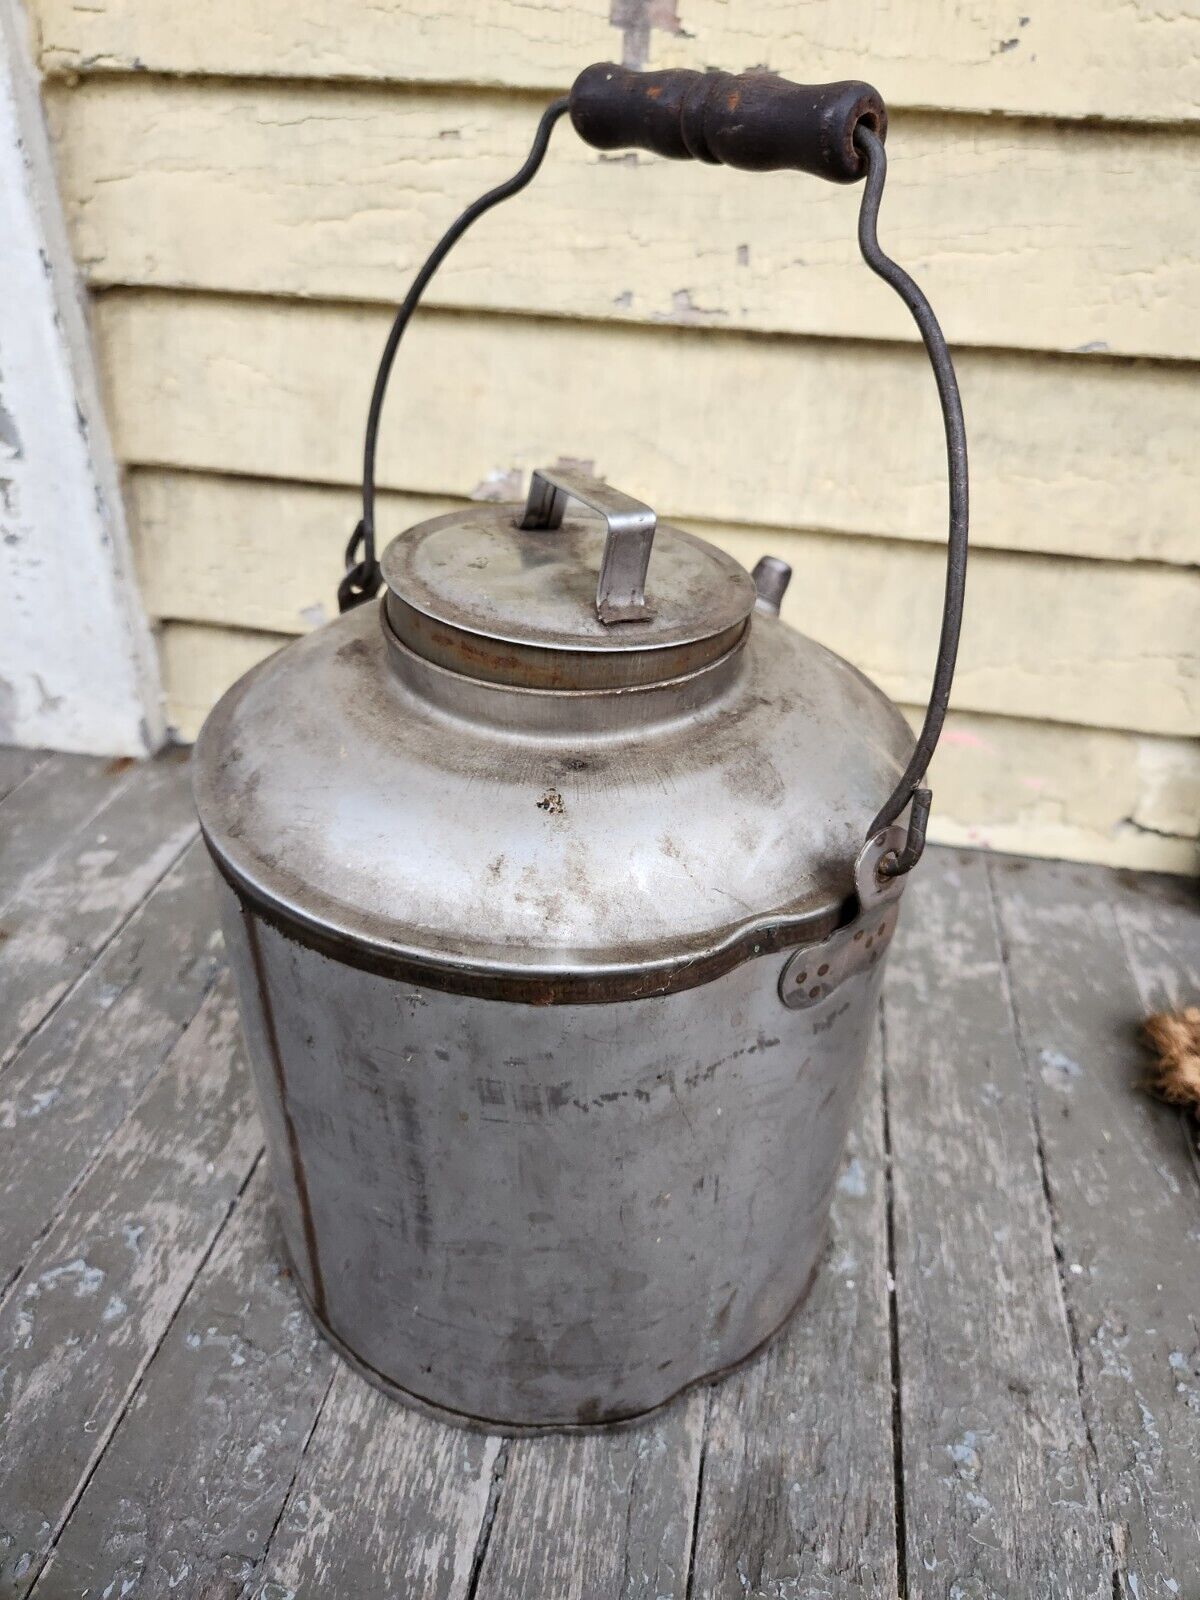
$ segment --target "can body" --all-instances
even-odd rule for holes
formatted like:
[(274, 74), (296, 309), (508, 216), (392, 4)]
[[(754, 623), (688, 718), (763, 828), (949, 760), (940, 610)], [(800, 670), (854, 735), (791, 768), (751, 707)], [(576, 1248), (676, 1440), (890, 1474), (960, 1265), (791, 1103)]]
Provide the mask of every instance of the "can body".
[(705, 984), (632, 1002), (532, 1005), (442, 991), (371, 972), (281, 932), (223, 884), (224, 917), (287, 1246), (310, 1307), (333, 1341), (383, 1387), (457, 1420), (514, 1427), (573, 1427), (620, 1421), (654, 1409), (687, 1385), (745, 1359), (786, 1321), (815, 1274), (884, 964), (849, 975), (825, 1001), (800, 1011), (780, 1005), (778, 954), (748, 959)]

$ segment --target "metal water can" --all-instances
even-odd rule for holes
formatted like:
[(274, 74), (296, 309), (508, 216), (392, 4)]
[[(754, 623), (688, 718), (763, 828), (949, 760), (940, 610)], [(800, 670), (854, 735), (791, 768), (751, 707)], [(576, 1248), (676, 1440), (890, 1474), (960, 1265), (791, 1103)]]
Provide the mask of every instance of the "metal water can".
[[(194, 755), (195, 794), (206, 840), (223, 882), (224, 919), (286, 1244), (307, 1306), (341, 1354), (389, 1393), (454, 1420), (516, 1428), (591, 1426), (634, 1418), (750, 1356), (787, 1322), (813, 1280), (903, 886), (922, 849), (930, 794), (921, 784), (948, 702), (966, 564), (966, 465), (954, 372), (928, 302), (875, 241), (887, 122), (879, 96), (863, 83), (807, 88), (769, 77), (675, 72), (641, 74), (592, 66), (544, 114), (526, 165), (464, 213), (434, 251), (398, 312), (368, 414), (362, 519), (350, 543), (340, 618), (290, 645), (235, 683), (206, 721)], [(469, 223), (532, 177), (563, 114), (591, 144), (866, 182), (859, 227), (864, 257), (912, 308), (933, 363), (946, 421), (951, 487), (948, 599), (930, 709), (916, 742), (899, 710), (851, 665), (778, 619), (788, 568), (768, 556), (754, 572), (611, 485), (566, 470), (534, 470), (524, 504), (474, 504), (398, 533), (376, 560), (374, 458), (380, 410), (396, 346), (432, 272)]]

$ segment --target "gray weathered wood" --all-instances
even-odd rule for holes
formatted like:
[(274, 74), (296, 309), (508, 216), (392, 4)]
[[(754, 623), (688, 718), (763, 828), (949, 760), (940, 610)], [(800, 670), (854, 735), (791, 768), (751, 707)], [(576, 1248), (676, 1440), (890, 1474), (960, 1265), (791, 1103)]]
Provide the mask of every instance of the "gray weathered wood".
[(213, 903), (211, 869), (198, 840), (161, 882), (49, 1020), (0, 1075), (0, 1239), (0, 1297), (122, 1118), (174, 1045), (214, 981), (221, 957)]
[[(254, 1172), (259, 1140), (227, 980), (208, 993), (219, 952), (179, 761), (106, 774), (105, 763), (0, 756), (0, 897), (20, 960), (0, 951), (0, 1046), (12, 1057), (0, 1081), (0, 1286), (0, 1404), (0, 1596), (182, 1596), (214, 1600), (417, 1595), (442, 1600), (631, 1596), (702, 1600), (896, 1595), (898, 1508), (909, 1596), (1091, 1595), (1183, 1600), (1200, 1568), (1200, 1181), (1181, 1117), (1141, 1095), (1137, 1025), (1146, 1009), (1200, 1000), (1200, 897), (1176, 880), (934, 852), (912, 884), (884, 995), (885, 1100), (878, 1051), (835, 1208), (833, 1243), (808, 1305), (769, 1352), (727, 1382), (685, 1397), (647, 1425), (614, 1434), (510, 1440), (444, 1428), (391, 1402), (332, 1359), (302, 1312), (267, 1223), (267, 1169)], [(12, 1013), (30, 1003), (38, 1015), (13, 1032)], [(892, 1337), (901, 1402), (892, 1414)]]
[[(192, 1286), (34, 1590), (35, 1597), (121, 1595), (207, 1600), (216, 1594), (237, 1593), (255, 1574), (329, 1384), (334, 1357), (301, 1305), (272, 1238), (267, 1171), (261, 1163), (208, 1261)], [(389, 1532), (403, 1538), (405, 1532), (390, 1522)]]
[(884, 1149), (882, 1135), (879, 1043), (873, 1038), (862, 1107), (835, 1201), (831, 1242), (809, 1300), (769, 1352), (711, 1392), (698, 1515), (692, 1593), (707, 1600), (780, 1600), (827, 1600), (843, 1596), (895, 1597), (897, 1585)]
[[(1200, 1004), (1200, 884), (1196, 880), (1114, 871), (1107, 875), (1109, 890), (1129, 963), (1139, 992), (1144, 1014)], [(1184, 1108), (1175, 1114), (1195, 1169), (1200, 1177), (1200, 1119)], [(1191, 1366), (1191, 1379), (1200, 1379), (1200, 1339)], [(1195, 1405), (1200, 1409), (1200, 1383), (1194, 1386)]]
[(257, 1158), (260, 1142), (229, 983), (222, 979), (130, 1114), (16, 1282), (0, 1314), (0, 1596), (18, 1596), (28, 1592), (199, 1266)]
[(1059, 1289), (1025, 1069), (1014, 1035), (984, 858), (976, 854), (932, 850), (911, 883), (892, 952), (884, 998), (885, 1064), (893, 1170), (894, 1270), (900, 1351), (904, 1497), (909, 1595), (1000, 1595), (1111, 1596), (1111, 1581), (1070, 1337)]
[(0, 931), (0, 1065), (6, 1063), (175, 860), (196, 830), (185, 762), (170, 756), (133, 769), (112, 797), (42, 870), (26, 880), (4, 908)]
[(0, 828), (0, 907), (7, 903), (30, 874), (44, 871), (80, 829), (134, 777), (132, 763), (126, 760), (104, 761), (95, 758), (56, 754), (37, 763), (5, 799)]
[(260, 1576), (245, 1592), (259, 1600), (296, 1600), (310, 1596), (420, 1596), (422, 1600), (467, 1600), (476, 1544), (487, 1517), (493, 1478), (503, 1443), (498, 1437), (445, 1427), (397, 1404), (340, 1364)]
[(48, 759), (48, 752), (40, 750), (30, 750), (7, 746), (0, 746), (0, 802), (2, 802)]
[(1082, 1375), (1085, 1413), (1096, 1452), (1101, 1509), (1109, 1529), (1120, 1592), (1143, 1599), (1184, 1594), (1200, 1569), (1200, 1410), (1182, 1373), (1195, 1360), (1200, 1276), (1200, 1188), (1173, 1111), (1153, 1102), (1136, 1087), (1143, 1063), (1136, 1033), (1143, 1009), (1110, 901), (1110, 879), (1101, 869), (997, 859), (990, 869), (1006, 944), (1014, 1012), (1036, 1104), (1062, 1280)]
[(479, 1600), (506, 1600), (519, 1595), (551, 1595), (568, 1600), (610, 1595), (615, 1600), (684, 1600), (687, 1590), (695, 1504), (707, 1401), (705, 1390), (682, 1397), (660, 1415), (634, 1429), (606, 1435), (566, 1435), (512, 1441), (476, 1592)]

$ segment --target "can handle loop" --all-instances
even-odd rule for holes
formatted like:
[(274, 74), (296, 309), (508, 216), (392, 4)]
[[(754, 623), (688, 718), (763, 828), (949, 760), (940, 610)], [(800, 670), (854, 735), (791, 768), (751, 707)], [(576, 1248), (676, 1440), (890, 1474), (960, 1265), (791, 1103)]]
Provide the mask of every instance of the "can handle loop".
[[(541, 116), (528, 157), (512, 178), (482, 195), (455, 220), (424, 262), (394, 319), (375, 378), (364, 439), (361, 519), (350, 539), (338, 595), (341, 612), (376, 597), (382, 580), (375, 549), (375, 465), (380, 414), (397, 348), (425, 289), (451, 248), (479, 216), (527, 186), (542, 164), (555, 124), (569, 111), (579, 136), (602, 150), (631, 144), (677, 159), (693, 158), (753, 170), (791, 168), (845, 183), (867, 176), (858, 221), (858, 242), (864, 262), (898, 294), (913, 316), (933, 369), (945, 430), (949, 489), (948, 549), (942, 620), (930, 698), (911, 758), (868, 829), (858, 871), (870, 865), (873, 898), (913, 868), (923, 851), (932, 795), (923, 782), (945, 721), (960, 636), (967, 564), (969, 509), (967, 448), (961, 402), (952, 359), (932, 307), (913, 279), (878, 244), (877, 222), (886, 176), (886, 111), (879, 95), (867, 84), (795, 85), (765, 74), (641, 73), (603, 63), (583, 70), (569, 95), (550, 102)], [(606, 583), (613, 606), (623, 594), (630, 617), (645, 615), (644, 579), (654, 527), (633, 539), (616, 535), (611, 520), (596, 602), (603, 621)], [(561, 518), (560, 491), (587, 500), (577, 489), (542, 471), (531, 488), (525, 519), (545, 504)], [(910, 812), (902, 837), (893, 826), (906, 808)]]

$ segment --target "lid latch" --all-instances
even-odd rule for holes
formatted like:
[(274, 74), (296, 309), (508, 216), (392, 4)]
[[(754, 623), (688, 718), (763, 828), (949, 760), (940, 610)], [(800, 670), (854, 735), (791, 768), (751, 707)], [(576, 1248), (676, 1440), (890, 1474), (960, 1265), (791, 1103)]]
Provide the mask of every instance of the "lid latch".
[(532, 473), (529, 492), (520, 527), (527, 530), (560, 528), (568, 500), (574, 498), (606, 518), (607, 536), (597, 584), (596, 613), (602, 624), (651, 620), (654, 614), (643, 593), (657, 522), (653, 508), (585, 474), (564, 470), (535, 469)]

